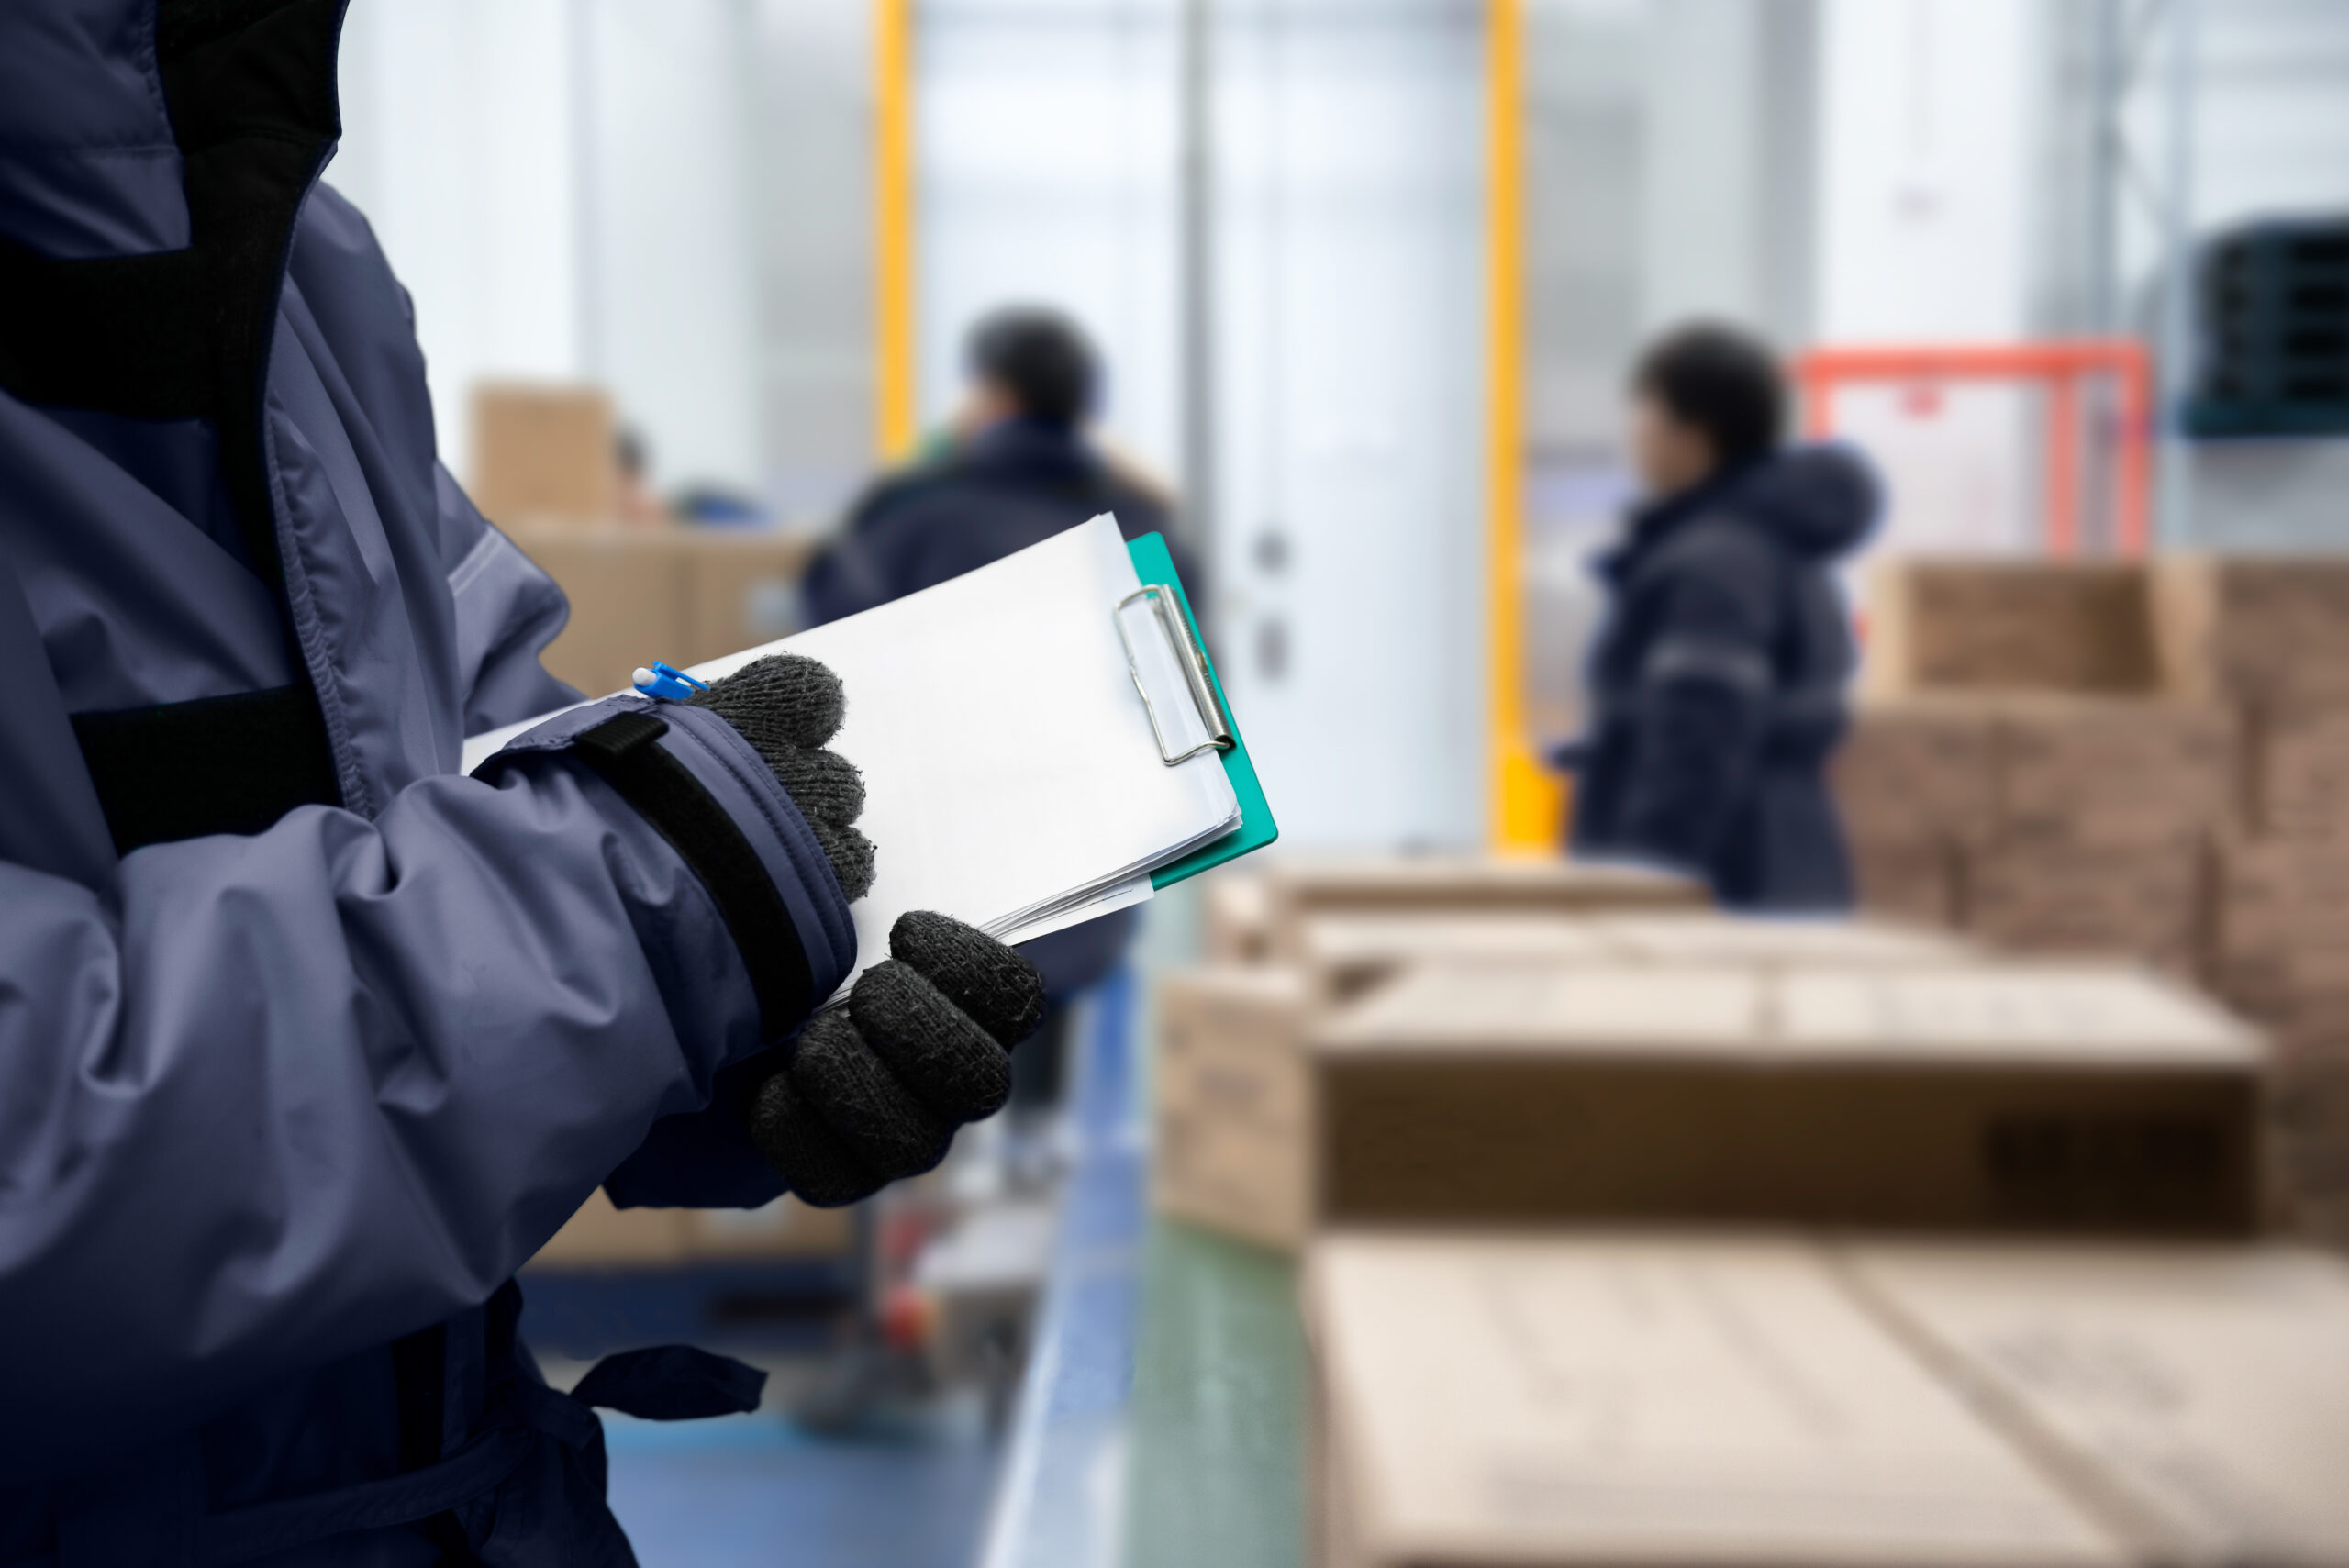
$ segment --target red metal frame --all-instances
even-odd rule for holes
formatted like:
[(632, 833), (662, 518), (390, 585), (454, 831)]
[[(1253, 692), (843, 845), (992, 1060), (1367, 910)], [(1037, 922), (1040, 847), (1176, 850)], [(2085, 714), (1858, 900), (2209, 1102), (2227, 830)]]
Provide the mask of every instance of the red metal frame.
[(1860, 383), (2023, 382), (2042, 384), (2047, 414), (2046, 541), (2050, 554), (2069, 556), (2079, 550), (2079, 384), (2091, 378), (2110, 378), (2116, 388), (2120, 430), (2113, 499), (2115, 545), (2123, 555), (2141, 554), (2148, 542), (2151, 384), (2150, 359), (2142, 344), (2131, 339), (2058, 339), (2007, 345), (1982, 344), (1839, 346), (1814, 350), (1798, 359), (1794, 371), (1803, 391), (1806, 432), (1815, 439), (1831, 435), (1833, 394), (1843, 385)]

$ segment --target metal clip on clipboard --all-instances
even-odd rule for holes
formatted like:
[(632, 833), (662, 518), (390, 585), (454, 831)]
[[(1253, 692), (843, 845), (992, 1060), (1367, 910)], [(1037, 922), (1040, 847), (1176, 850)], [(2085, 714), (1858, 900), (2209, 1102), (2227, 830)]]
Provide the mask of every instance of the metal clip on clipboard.
[[(1208, 674), (1206, 657), (1170, 585), (1148, 583), (1119, 602), (1113, 616), (1125, 648), (1130, 678), (1145, 707), (1162, 759), (1170, 768), (1206, 751), (1229, 751), (1236, 740), (1224, 717)], [(1174, 749), (1180, 737), (1172, 738), (1142, 676), (1140, 655), (1124, 613), (1130, 606), (1147, 601), (1173, 654), (1208, 739), (1179, 751)]]

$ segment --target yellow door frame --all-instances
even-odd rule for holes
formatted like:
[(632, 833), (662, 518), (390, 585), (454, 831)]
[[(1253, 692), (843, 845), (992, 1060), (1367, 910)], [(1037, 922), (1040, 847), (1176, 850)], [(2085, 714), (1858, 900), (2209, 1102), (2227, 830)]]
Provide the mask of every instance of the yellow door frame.
[(1487, 519), (1488, 840), (1497, 852), (1555, 853), (1564, 798), (1563, 785), (1534, 756), (1527, 718), (1524, 686), (1523, 505), (1525, 484), (1525, 355), (1524, 0), (1488, 0), (1486, 51), (1487, 255)]
[(912, 454), (917, 442), (916, 274), (916, 224), (914, 171), (913, 0), (872, 0), (873, 61), (875, 116), (874, 202), (876, 450), (885, 462), (901, 461)]

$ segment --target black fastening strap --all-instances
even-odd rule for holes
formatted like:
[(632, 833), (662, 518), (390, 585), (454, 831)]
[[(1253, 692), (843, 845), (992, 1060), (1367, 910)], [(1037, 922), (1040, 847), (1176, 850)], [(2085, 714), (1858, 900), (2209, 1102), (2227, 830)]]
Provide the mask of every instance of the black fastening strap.
[(669, 726), (649, 712), (624, 712), (583, 733), (573, 742), (574, 754), (605, 779), (675, 848), (715, 900), (741, 954), (759, 1003), (764, 1039), (775, 1040), (802, 1021), (812, 1003), (812, 977), (801, 940), (787, 908), (739, 827), (686, 767), (657, 742)]
[(252, 834), (264, 831), (297, 806), (340, 804), (338, 782), (316, 696), (306, 683), (250, 693), (146, 707), (78, 714), (71, 719), (119, 855), (147, 845), (218, 833)]

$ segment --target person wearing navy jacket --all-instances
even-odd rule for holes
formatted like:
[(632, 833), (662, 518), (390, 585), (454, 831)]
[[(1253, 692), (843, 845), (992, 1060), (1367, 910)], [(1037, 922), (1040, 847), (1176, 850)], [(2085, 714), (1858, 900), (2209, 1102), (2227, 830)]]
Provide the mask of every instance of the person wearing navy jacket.
[(1656, 863), (1705, 880), (1723, 906), (1749, 912), (1824, 913), (1848, 909), (1854, 897), (1850, 865), (1826, 770), (1847, 725), (1846, 692), (1855, 656), (1835, 565), (1867, 536), (1878, 513), (1878, 484), (1864, 459), (1842, 445), (1780, 446), (1786, 395), (1771, 353), (1751, 337), (1723, 327), (1698, 324), (1664, 337), (1644, 354), (1632, 375), (1631, 442), (1634, 466), (1647, 492), (1620, 542), (1595, 563), (1609, 606), (1588, 663), (1592, 721), (1561, 759), (1575, 774), (1568, 843), (1574, 855)]
[(849, 906), (890, 850), (858, 832), (863, 782), (826, 744), (854, 695), (813, 661), (766, 660), (685, 702), (626, 694), (534, 728), (468, 778), (458, 772), (463, 739), (575, 701), (538, 662), (568, 611), (555, 585), (477, 512), (440, 463), (409, 304), (359, 212), (318, 180), (340, 134), (334, 74), (341, 0), (17, 0), (0, 15), (0, 1566), (583, 1564), (633, 1561), (607, 1507), (597, 1404), (660, 1419), (749, 1407), (758, 1374), (683, 1346), (611, 1357), (566, 1395), (545, 1386), (518, 1337), (515, 1273), (600, 1184), (618, 1204), (758, 1206), (787, 1191), (838, 1204), (937, 1162), (957, 1126), (1004, 1103), (1011, 1046), (1041, 1015), (1041, 982), (1010, 950), (939, 915), (907, 915), (843, 1006), (807, 1020), (858, 961)]

